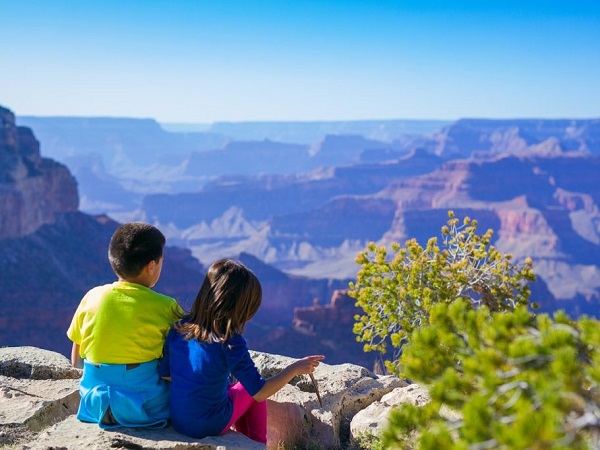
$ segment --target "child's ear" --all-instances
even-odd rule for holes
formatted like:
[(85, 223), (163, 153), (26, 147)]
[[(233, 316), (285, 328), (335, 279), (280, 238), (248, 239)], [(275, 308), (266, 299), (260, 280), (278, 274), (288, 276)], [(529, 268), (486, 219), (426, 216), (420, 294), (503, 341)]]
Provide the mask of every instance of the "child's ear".
[(146, 269), (147, 269), (149, 274), (153, 275), (156, 269), (157, 269), (157, 265), (156, 261), (152, 260), (147, 264)]

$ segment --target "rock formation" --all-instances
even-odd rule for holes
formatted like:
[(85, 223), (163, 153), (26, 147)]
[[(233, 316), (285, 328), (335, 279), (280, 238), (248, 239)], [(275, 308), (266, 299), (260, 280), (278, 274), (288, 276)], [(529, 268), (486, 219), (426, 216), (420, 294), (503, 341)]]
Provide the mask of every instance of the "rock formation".
[[(0, 345), (35, 345), (69, 354), (70, 343), (64, 334), (77, 305), (87, 290), (97, 285), (114, 281), (116, 277), (109, 266), (107, 255), (108, 242), (118, 223), (105, 216), (89, 216), (78, 211), (78, 196), (76, 183), (66, 166), (40, 156), (40, 145), (29, 128), (15, 126), (15, 117), (11, 111), (0, 107), (0, 289), (2, 296), (0, 303)], [(189, 250), (167, 247), (165, 251), (166, 264), (156, 289), (176, 298), (185, 306), (194, 298), (205, 270), (191, 255)]]
[(78, 207), (78, 195), (76, 182), (64, 165), (40, 156), (39, 144), (30, 129), (16, 126), (14, 113), (0, 106), (0, 211), (0, 239), (19, 237), (32, 233), (45, 224), (53, 224), (60, 213), (76, 211)]
[[(215, 182), (200, 192), (173, 196), (159, 195), (146, 197), (141, 208), (146, 216), (173, 225), (173, 236), (201, 259), (207, 255), (248, 253), (291, 274), (312, 278), (353, 279), (358, 269), (353, 259), (368, 241), (404, 243), (407, 239), (415, 238), (424, 245), (431, 236), (440, 236), (440, 228), (446, 222), (448, 210), (477, 219), (483, 229), (492, 228), (495, 232), (495, 244), (502, 252), (512, 254), (518, 261), (531, 256), (534, 261), (534, 269), (547, 288), (547, 297), (534, 299), (548, 309), (562, 301), (572, 313), (593, 312), (600, 299), (599, 269), (600, 241), (599, 220), (600, 190), (596, 179), (600, 169), (600, 156), (593, 150), (599, 140), (595, 121), (570, 124), (582, 130), (576, 149), (571, 141), (574, 131), (566, 131), (569, 121), (530, 132), (524, 151), (499, 153), (483, 144), (488, 153), (472, 156), (475, 150), (466, 144), (480, 142), (474, 136), (499, 133), (494, 122), (487, 128), (477, 129), (479, 122), (457, 124), (470, 138), (464, 141), (457, 138), (456, 146), (468, 149), (468, 158), (445, 161), (435, 154), (417, 151), (399, 159), (337, 168), (324, 178), (276, 177), (236, 179), (236, 183)], [(202, 231), (187, 211), (199, 211), (198, 224), (217, 222), (224, 225)], [(230, 228), (223, 220), (232, 204), (238, 213)], [(562, 130), (551, 144), (549, 134)], [(175, 207), (175, 214), (166, 214), (170, 204)], [(525, 130), (536, 125), (524, 123)], [(572, 150), (554, 151), (559, 147)]]
[(549, 298), (532, 298), (543, 306), (562, 299), (570, 313), (588, 312), (597, 315), (597, 307), (600, 300), (600, 284), (596, 277), (600, 275), (599, 254), (600, 191), (595, 180), (600, 169), (600, 158), (578, 154), (548, 158), (537, 156), (520, 157), (508, 156), (479, 160), (475, 159), (450, 161), (437, 171), (407, 180), (392, 183), (377, 196), (395, 200), (397, 207), (394, 223), (381, 241), (386, 243), (414, 238), (424, 244), (430, 236), (440, 236), (439, 228), (447, 219), (447, 211), (452, 208), (458, 217), (468, 216), (478, 220), (480, 230), (494, 229), (494, 244), (501, 252), (512, 254), (517, 262), (529, 256), (534, 260), (534, 270), (548, 288)]
[[(492, 210), (503, 230), (496, 228), (499, 248), (518, 257), (532, 256), (544, 279), (554, 300), (564, 301), (593, 310), (589, 299), (598, 298), (598, 221), (598, 182), (600, 143), (600, 119), (522, 120), (463, 119), (449, 124), (431, 136), (401, 122), (329, 123), (264, 123), (216, 124), (212, 131), (231, 133), (232, 141), (211, 147), (208, 134), (198, 160), (186, 175), (182, 155), (194, 147), (177, 144), (176, 133), (166, 133), (153, 121), (41, 118), (27, 122), (43, 129), (49, 145), (62, 147), (63, 154), (85, 153), (93, 142), (104, 144), (93, 149), (102, 158), (109, 155), (112, 163), (103, 162), (109, 178), (81, 171), (84, 204), (107, 208), (124, 217), (140, 205), (137, 217), (170, 228), (170, 237), (188, 248), (206, 265), (218, 255), (248, 253), (291, 274), (314, 278), (352, 278), (357, 271), (352, 258), (370, 241), (437, 236), (447, 209), (471, 211), (473, 217), (489, 217)], [(320, 141), (291, 144), (291, 137), (302, 130), (318, 133)], [(510, 234), (517, 217), (529, 230), (538, 227), (541, 233)], [(433, 233), (423, 237), (422, 230), (429, 229), (427, 217), (443, 218), (434, 224)], [(577, 279), (566, 285), (557, 280), (559, 271)], [(125, 179), (116, 172), (125, 166), (138, 177)], [(404, 227), (412, 218), (422, 216), (416, 229)], [(210, 177), (227, 173), (226, 177), (208, 180), (193, 178), (201, 173)], [(311, 173), (302, 173), (307, 158), (311, 160)], [(145, 184), (151, 173), (163, 181)]]
[[(513, 120), (461, 119), (439, 131), (424, 145), (438, 155), (468, 157), (477, 152), (484, 152), (488, 154), (508, 153), (525, 155), (540, 151), (547, 153), (553, 146), (554, 150), (565, 152), (581, 152), (599, 155), (600, 151), (600, 119), (580, 120), (545, 120), (531, 119)], [(549, 139), (554, 139), (554, 142), (545, 142)], [(537, 147), (544, 142), (543, 148)]]
[(293, 323), (294, 328), (298, 330), (305, 330), (311, 332), (318, 330), (326, 330), (330, 328), (332, 324), (336, 324), (348, 326), (352, 326), (355, 321), (354, 316), (362, 311), (355, 306), (356, 300), (348, 296), (347, 290), (338, 290), (334, 292), (329, 305), (321, 305), (317, 298), (311, 307), (301, 307), (295, 308)]
[[(55, 223), (45, 225), (27, 236), (2, 240), (0, 248), (0, 273), (2, 297), (0, 304), (0, 345), (33, 345), (69, 354), (71, 345), (65, 333), (76, 308), (83, 295), (94, 286), (115, 281), (116, 277), (109, 264), (107, 254), (109, 240), (118, 223), (104, 216), (92, 217), (79, 212), (57, 214)], [(189, 250), (167, 247), (165, 251), (165, 264), (156, 290), (173, 296), (185, 306), (191, 302), (196, 294), (205, 270), (190, 254)]]
[(375, 352), (363, 352), (364, 343), (356, 342), (356, 336), (353, 332), (354, 316), (363, 312), (355, 306), (355, 299), (348, 296), (347, 289), (337, 289), (332, 294), (328, 303), (321, 303), (320, 297), (315, 297), (311, 306), (295, 307), (292, 322), (292, 328), (286, 327), (270, 328), (262, 327), (252, 321), (248, 325), (246, 332), (249, 343), (253, 349), (271, 353), (284, 354), (295, 357), (302, 357), (308, 354), (324, 354), (329, 364), (342, 364), (346, 362), (351, 362), (368, 368), (379, 373), (384, 372), (381, 353)]
[(263, 298), (261, 306), (253, 321), (268, 325), (277, 325), (289, 327), (291, 324), (295, 307), (310, 305), (315, 297), (322, 298), (330, 298), (336, 290), (347, 287), (348, 282), (343, 280), (312, 279), (304, 277), (291, 276), (263, 262), (257, 258), (246, 253), (242, 253), (235, 257), (253, 271), (260, 280), (263, 290)]
[[(192, 439), (178, 433), (170, 426), (161, 430), (149, 430), (125, 428), (109, 431), (102, 430), (96, 424), (82, 423), (75, 418), (79, 400), (78, 379), (82, 371), (72, 368), (63, 355), (33, 347), (9, 347), (0, 349), (0, 446), (33, 450), (70, 449), (140, 448), (173, 450), (200, 449), (259, 449), (264, 447), (233, 431), (222, 436), (199, 439)], [(335, 449), (349, 448), (357, 436), (374, 428), (374, 421), (383, 426), (388, 416), (385, 407), (405, 401), (421, 404), (429, 400), (427, 392), (422, 388), (391, 376), (377, 376), (362, 367), (350, 364), (335, 365), (321, 364), (315, 373), (322, 402), (322, 407), (318, 402), (314, 387), (307, 377), (298, 376), (268, 400), (268, 449), (310, 448)], [(290, 358), (264, 353), (252, 352), (252, 356), (264, 377), (272, 376), (291, 362)], [(375, 406), (378, 412), (365, 427), (361, 423)]]

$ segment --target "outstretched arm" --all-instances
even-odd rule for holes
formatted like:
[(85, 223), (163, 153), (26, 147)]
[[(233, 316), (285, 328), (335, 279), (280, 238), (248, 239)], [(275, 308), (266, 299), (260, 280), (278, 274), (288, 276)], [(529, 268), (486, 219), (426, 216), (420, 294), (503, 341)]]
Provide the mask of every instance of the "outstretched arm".
[(325, 358), (323, 355), (313, 355), (298, 360), (288, 366), (276, 375), (267, 379), (260, 391), (253, 396), (253, 399), (259, 402), (263, 401), (280, 390), (284, 386), (293, 378), (298, 375), (313, 373), (319, 362)]

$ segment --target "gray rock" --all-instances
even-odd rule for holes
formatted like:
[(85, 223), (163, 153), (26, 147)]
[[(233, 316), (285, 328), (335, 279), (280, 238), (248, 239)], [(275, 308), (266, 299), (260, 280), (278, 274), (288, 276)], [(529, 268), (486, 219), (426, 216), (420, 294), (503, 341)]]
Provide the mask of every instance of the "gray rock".
[(73, 368), (67, 358), (59, 353), (34, 347), (23, 346), (25, 347), (12, 347), (0, 348), (0, 375), (22, 379), (32, 379), (43, 380), (52, 379), (56, 380), (61, 379), (76, 379), (81, 377), (81, 370)]
[[(351, 437), (355, 441), (361, 434), (373, 434), (378, 435), (384, 430), (388, 422), (391, 410), (399, 405), (408, 403), (418, 406), (423, 406), (431, 400), (429, 392), (424, 386), (417, 384), (411, 384), (407, 386), (394, 389), (390, 392), (382, 397), (379, 401), (374, 402), (366, 408), (357, 413), (352, 419), (350, 426)], [(441, 415), (451, 421), (457, 421), (461, 419), (460, 414), (443, 405), (440, 410)]]
[(133, 428), (124, 428), (111, 431), (104, 430), (93, 424), (80, 422), (73, 415), (65, 420), (44, 431), (33, 441), (25, 445), (22, 449), (33, 450), (47, 450), (51, 449), (72, 450), (101, 450), (113, 448), (141, 449), (182, 450), (192, 449), (197, 450), (264, 450), (265, 446), (255, 442), (243, 435), (232, 431), (222, 436), (199, 439), (190, 438), (178, 433), (171, 427), (158, 430), (153, 430)]
[(405, 403), (411, 403), (418, 406), (422, 406), (430, 401), (429, 393), (423, 386), (416, 384), (412, 384), (407, 386), (397, 388), (386, 394), (378, 401), (374, 402), (364, 409), (358, 412), (352, 419), (350, 426), (351, 437), (356, 440), (360, 435), (367, 433), (378, 434), (387, 426), (389, 415), (393, 407)]
[[(67, 358), (56, 353), (30, 347), (0, 348), (0, 447), (32, 449), (30, 450), (65, 449), (145, 448), (152, 449), (257, 449), (266, 447), (232, 431), (223, 436), (200, 439), (192, 439), (175, 432), (172, 427), (156, 430), (124, 428), (110, 431), (101, 430), (96, 424), (88, 424), (78, 421), (75, 416), (79, 401), (78, 386), (80, 371), (71, 368)], [(381, 400), (390, 403), (385, 395), (392, 391), (408, 393), (415, 389), (411, 385), (403, 391), (394, 389), (408, 386), (402, 380), (389, 376), (378, 376), (363, 367), (350, 364), (333, 365), (321, 364), (314, 373), (323, 404), (319, 404), (314, 386), (308, 376), (298, 376), (268, 400), (268, 431), (269, 449), (306, 448), (337, 449), (347, 447), (351, 442), (351, 419)], [(293, 358), (263, 353), (251, 352), (261, 374), (267, 377), (274, 375), (292, 362)], [(414, 397), (428, 394), (424, 391), (410, 394)]]
[[(347, 445), (350, 439), (350, 421), (355, 414), (397, 387), (407, 386), (405, 382), (395, 377), (388, 376), (380, 377), (362, 367), (351, 364), (331, 365), (321, 363), (314, 373), (323, 403), (323, 408), (319, 405), (315, 391), (308, 377), (296, 377), (286, 387), (268, 399), (268, 442), (276, 442), (288, 449), (300, 444), (316, 443), (323, 448), (339, 448)], [(294, 361), (294, 359), (265, 353), (252, 352), (252, 357), (263, 376), (272, 376)]]
[(10, 377), (0, 376), (0, 426), (7, 426), (24, 427), (32, 431), (38, 431), (65, 418), (70, 415), (76, 413), (79, 403), (79, 381), (74, 379), (56, 380), (24, 380)]
[(33, 439), (36, 433), (47, 427), (63, 420), (77, 411), (79, 400), (79, 381), (80, 371), (71, 367), (70, 363), (64, 356), (57, 353), (33, 347), (9, 347), (0, 349), (0, 446), (16, 445)]

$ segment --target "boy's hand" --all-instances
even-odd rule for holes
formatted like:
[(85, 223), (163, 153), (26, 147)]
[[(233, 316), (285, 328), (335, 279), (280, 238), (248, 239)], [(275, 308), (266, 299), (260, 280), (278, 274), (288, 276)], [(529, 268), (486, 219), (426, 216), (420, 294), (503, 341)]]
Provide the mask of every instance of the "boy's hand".
[(71, 356), (71, 362), (72, 366), (76, 368), (83, 369), (84, 364), (82, 359), (79, 354), (80, 348), (79, 344), (73, 343), (72, 347)]

